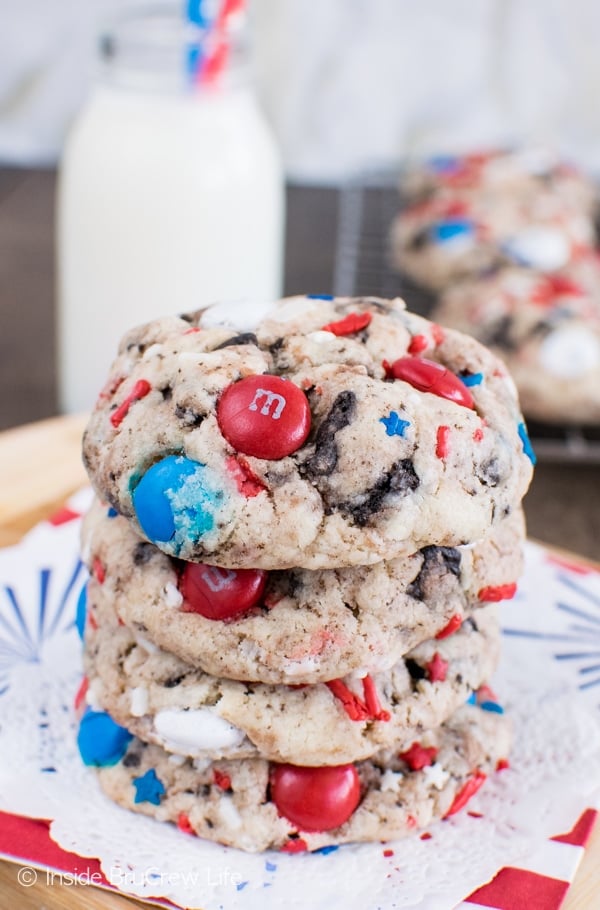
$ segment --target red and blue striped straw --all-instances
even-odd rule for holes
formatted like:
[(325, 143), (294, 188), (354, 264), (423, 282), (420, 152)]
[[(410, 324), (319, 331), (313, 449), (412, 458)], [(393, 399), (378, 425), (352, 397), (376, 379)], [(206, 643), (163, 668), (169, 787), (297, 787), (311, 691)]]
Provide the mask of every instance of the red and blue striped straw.
[(186, 22), (197, 29), (197, 36), (187, 47), (186, 69), (191, 83), (205, 85), (214, 84), (218, 81), (226, 66), (229, 54), (230, 42), (228, 34), (232, 17), (241, 12), (245, 4), (245, 0), (186, 0), (185, 9)]

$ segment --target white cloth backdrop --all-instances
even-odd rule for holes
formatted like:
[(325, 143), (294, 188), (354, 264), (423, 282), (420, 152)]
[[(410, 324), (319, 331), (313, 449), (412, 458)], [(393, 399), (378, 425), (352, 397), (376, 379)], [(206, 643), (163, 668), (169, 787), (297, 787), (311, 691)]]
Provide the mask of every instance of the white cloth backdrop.
[[(281, 145), (289, 176), (312, 181), (333, 181), (366, 168), (393, 165), (406, 155), (524, 140), (547, 140), (595, 171), (600, 171), (600, 2), (594, 0), (347, 0), (251, 0), (258, 88)], [(26, 163), (54, 161), (59, 154), (64, 134), (85, 96), (93, 70), (93, 45), (98, 22), (114, 9), (125, 8), (125, 0), (0, 0), (0, 161)]]

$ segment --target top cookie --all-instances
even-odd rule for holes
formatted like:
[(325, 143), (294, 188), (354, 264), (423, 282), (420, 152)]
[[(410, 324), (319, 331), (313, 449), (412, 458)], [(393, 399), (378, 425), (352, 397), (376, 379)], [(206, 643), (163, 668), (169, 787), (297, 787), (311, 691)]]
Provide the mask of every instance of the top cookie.
[(402, 300), (297, 297), (279, 302), (253, 321), (223, 304), (189, 314), (157, 320), (127, 333), (86, 430), (82, 454), (98, 495), (131, 521), (138, 532), (171, 556), (233, 568), (326, 568), (373, 563), (413, 552), (424, 545), (456, 546), (478, 540), (522, 498), (532, 475), (532, 458), (513, 383), (501, 361), (474, 340), (407, 312)]

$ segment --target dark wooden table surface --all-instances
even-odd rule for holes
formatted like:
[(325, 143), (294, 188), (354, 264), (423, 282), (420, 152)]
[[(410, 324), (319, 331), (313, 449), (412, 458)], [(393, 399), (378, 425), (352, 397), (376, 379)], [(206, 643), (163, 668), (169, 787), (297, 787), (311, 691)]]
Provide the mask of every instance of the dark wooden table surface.
[[(57, 414), (55, 372), (55, 328), (54, 215), (56, 176), (53, 170), (26, 170), (0, 167), (0, 430)], [(537, 538), (600, 560), (600, 466), (545, 463), (539, 465), (525, 504), (530, 534)], [(338, 195), (335, 189), (292, 186), (287, 193), (288, 219), (286, 242), (285, 293), (328, 292), (333, 291), (334, 257), (338, 211)]]

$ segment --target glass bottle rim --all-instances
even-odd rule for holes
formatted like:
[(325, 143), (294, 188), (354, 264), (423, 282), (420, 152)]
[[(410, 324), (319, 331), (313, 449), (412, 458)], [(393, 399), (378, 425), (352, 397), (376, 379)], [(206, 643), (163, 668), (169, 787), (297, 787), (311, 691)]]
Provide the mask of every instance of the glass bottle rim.
[[(196, 69), (199, 48), (207, 41), (207, 30), (186, 21), (181, 13), (182, 4), (166, 0), (135, 4), (106, 22), (100, 32), (98, 41), (99, 75), (102, 82), (124, 88), (154, 91), (194, 91), (203, 88)], [(217, 79), (211, 83), (211, 88), (229, 87), (248, 82), (248, 51), (245, 18), (242, 14), (234, 16), (227, 33), (228, 52), (227, 61)]]

